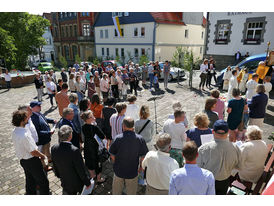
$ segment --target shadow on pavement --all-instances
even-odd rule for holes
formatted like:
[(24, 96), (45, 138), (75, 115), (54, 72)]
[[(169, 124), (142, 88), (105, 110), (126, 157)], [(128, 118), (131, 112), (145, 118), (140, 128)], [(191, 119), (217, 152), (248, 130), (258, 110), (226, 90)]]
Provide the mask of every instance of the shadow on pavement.
[(274, 112), (274, 106), (268, 105), (267, 108), (267, 110)]
[(57, 106), (53, 107), (52, 107), (43, 113), (44, 116), (46, 116), (50, 113), (57, 109)]
[(167, 88), (166, 91), (171, 94), (175, 94), (176, 92), (173, 90)]
[(193, 91), (198, 95), (204, 97), (205, 96), (209, 96), (210, 94), (210, 92), (206, 91), (198, 90), (200, 89), (194, 88), (193, 87), (189, 89), (192, 91)]
[(151, 93), (153, 95), (161, 95), (165, 94), (165, 91), (164, 91), (160, 89), (161, 90), (156, 91), (152, 90)]
[(9, 91), (7, 88), (6, 90), (5, 90), (1, 92), (0, 93), (1, 94), (5, 93)]
[(265, 114), (264, 123), (272, 126), (274, 125), (274, 117), (271, 115), (267, 113)]

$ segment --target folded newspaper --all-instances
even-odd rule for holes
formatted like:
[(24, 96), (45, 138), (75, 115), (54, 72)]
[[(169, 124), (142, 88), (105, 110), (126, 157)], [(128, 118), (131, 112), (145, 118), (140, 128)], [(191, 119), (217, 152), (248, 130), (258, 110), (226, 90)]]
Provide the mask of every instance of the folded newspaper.
[(91, 194), (92, 191), (94, 187), (94, 180), (92, 179), (90, 179), (91, 187), (87, 189), (87, 187), (88, 186), (84, 185), (81, 195), (87, 195)]

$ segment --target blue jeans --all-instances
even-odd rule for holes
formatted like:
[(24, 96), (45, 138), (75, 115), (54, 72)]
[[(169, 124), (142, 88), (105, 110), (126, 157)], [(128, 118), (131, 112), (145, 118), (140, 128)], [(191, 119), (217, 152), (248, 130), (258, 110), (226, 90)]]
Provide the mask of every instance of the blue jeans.
[(151, 89), (153, 84), (154, 74), (152, 73), (149, 74), (150, 84), (150, 89)]
[(84, 97), (84, 96), (82, 92), (78, 92), (77, 90), (78, 102), (80, 102)]

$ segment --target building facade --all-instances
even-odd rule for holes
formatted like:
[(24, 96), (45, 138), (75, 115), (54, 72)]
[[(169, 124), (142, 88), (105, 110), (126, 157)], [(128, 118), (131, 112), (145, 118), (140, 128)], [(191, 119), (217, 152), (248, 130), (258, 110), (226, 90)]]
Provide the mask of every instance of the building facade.
[(66, 58), (69, 65), (72, 65), (75, 61), (76, 54), (78, 55), (82, 61), (87, 61), (94, 56), (95, 51), (94, 42), (93, 23), (94, 25), (95, 13), (93, 12), (52, 12), (52, 30), (54, 41), (54, 45), (56, 53), (58, 57), (61, 55)]
[[(177, 46), (182, 46), (189, 49), (192, 49), (196, 57), (201, 57), (203, 52), (204, 42), (204, 34), (201, 39), (202, 32), (204, 32), (205, 28), (202, 24), (203, 22), (203, 16), (201, 16), (200, 22), (198, 25), (190, 24), (186, 24), (183, 20), (183, 12), (102, 12), (99, 13), (94, 25), (95, 33), (95, 39), (96, 55), (105, 59), (115, 59), (118, 55), (122, 62), (126, 62), (130, 59), (137, 63), (142, 55), (147, 55), (150, 60), (159, 60), (157, 61), (171, 60)], [(118, 16), (121, 28), (122, 36), (118, 37), (112, 17)], [(196, 38), (196, 33), (199, 32), (200, 36)], [(185, 29), (188, 35), (189, 36), (185, 37)]]
[(207, 14), (208, 26), (206, 45), (206, 56), (213, 56), (216, 61), (216, 65), (217, 69), (222, 69), (229, 65), (233, 65), (235, 61), (235, 52), (240, 51), (242, 58), (248, 51), (250, 56), (266, 52), (267, 46), (267, 42), (271, 42), (272, 48), (274, 44), (274, 12), (210, 12)]
[[(47, 62), (56, 61), (56, 56), (54, 48), (53, 37), (51, 32), (51, 28), (50, 26), (46, 28), (45, 32), (42, 37), (45, 38), (46, 42), (46, 46), (45, 44), (42, 48), (41, 55), (42, 59), (46, 60)], [(50, 13), (45, 13), (44, 12), (43, 17), (47, 19), (51, 22), (51, 17)]]

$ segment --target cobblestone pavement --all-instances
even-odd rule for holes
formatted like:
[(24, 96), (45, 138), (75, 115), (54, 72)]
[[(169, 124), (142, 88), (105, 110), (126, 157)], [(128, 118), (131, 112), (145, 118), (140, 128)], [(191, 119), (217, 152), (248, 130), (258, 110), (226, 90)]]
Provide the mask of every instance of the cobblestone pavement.
[[(13, 127), (11, 124), (11, 114), (16, 109), (19, 104), (30, 103), (28, 102), (33, 101), (37, 94), (34, 85), (29, 85), (21, 88), (11, 89), (10, 91), (0, 90), (0, 117), (0, 194), (25, 194), (25, 178), (23, 170), (16, 156), (11, 138), (11, 134)], [(182, 81), (180, 86), (176, 82), (169, 83), (170, 90), (162, 92), (164, 96), (162, 99), (156, 101), (158, 121), (162, 126), (168, 115), (168, 114), (172, 112), (171, 105), (174, 100), (178, 100), (182, 102), (183, 108), (186, 112), (187, 117), (189, 121), (189, 127), (193, 126), (193, 122), (192, 120), (195, 114), (203, 110), (205, 99), (209, 94), (208, 92), (201, 92), (196, 89), (199, 81), (198, 75), (197, 74), (193, 83), (194, 89), (188, 89), (188, 81)], [(274, 92), (272, 91), (263, 128), (265, 141), (270, 142), (267, 138), (274, 130)], [(103, 166), (103, 173), (107, 179), (105, 183), (97, 185), (93, 193), (106, 195), (111, 193), (111, 189), (113, 172), (111, 163), (107, 162)], [(152, 101), (148, 102), (147, 99), (158, 94), (152, 93), (148, 90), (143, 90), (138, 92), (138, 99), (136, 103), (139, 105), (146, 104), (150, 106), (151, 118), (154, 122), (154, 105)], [(52, 194), (62, 194), (62, 189), (60, 185), (60, 180), (50, 170), (48, 177)], [(50, 102), (45, 95), (43, 99), (42, 111), (50, 118), (59, 119), (58, 109), (50, 110)], [(57, 143), (57, 135), (56, 131), (52, 138), (51, 144)], [(138, 194), (144, 194), (144, 188), (139, 186)], [(163, 83), (160, 83), (160, 88), (163, 88)], [(158, 131), (162, 130), (160, 125)]]

